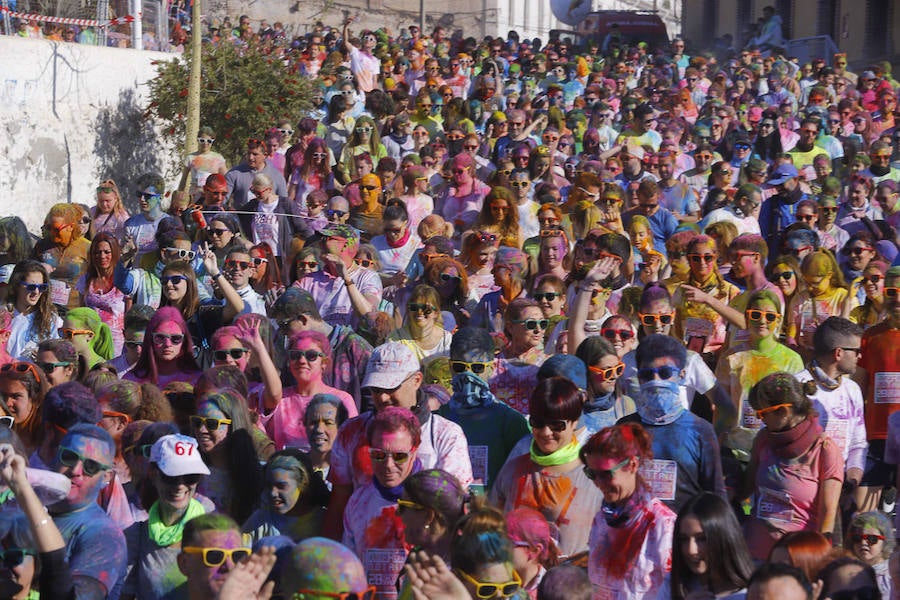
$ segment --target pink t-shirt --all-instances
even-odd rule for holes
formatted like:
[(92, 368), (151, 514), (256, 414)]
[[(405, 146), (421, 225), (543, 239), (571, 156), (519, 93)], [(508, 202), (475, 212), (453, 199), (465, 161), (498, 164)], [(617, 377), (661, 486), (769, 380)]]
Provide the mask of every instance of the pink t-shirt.
[[(268, 415), (262, 418), (267, 435), (275, 442), (276, 448), (280, 450), (286, 447), (295, 447), (308, 452), (310, 448), (303, 422), (305, 411), (312, 399), (312, 395), (306, 396), (298, 394), (295, 386), (285, 389), (281, 400), (275, 409)], [(338, 389), (323, 385), (318, 393), (331, 394), (338, 397), (347, 410), (350, 417), (358, 416), (358, 410), (352, 397), (347, 393)]]
[(753, 518), (745, 525), (745, 534), (751, 554), (756, 560), (766, 560), (773, 545), (784, 533), (803, 530), (818, 531), (818, 512), (819, 495), (823, 482), (829, 479), (844, 481), (844, 463), (840, 447), (825, 435), (821, 434), (808, 451), (796, 459), (787, 460), (777, 457), (761, 435), (755, 439), (752, 455), (758, 466), (755, 479), (756, 501)]

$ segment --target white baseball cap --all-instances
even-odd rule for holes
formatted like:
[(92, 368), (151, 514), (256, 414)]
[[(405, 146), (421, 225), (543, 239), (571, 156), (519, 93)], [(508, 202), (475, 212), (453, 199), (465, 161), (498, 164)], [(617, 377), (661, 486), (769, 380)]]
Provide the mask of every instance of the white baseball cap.
[(160, 471), (164, 474), (171, 477), (195, 474), (209, 475), (210, 471), (201, 457), (197, 440), (192, 437), (179, 434), (171, 434), (159, 438), (151, 447), (150, 461), (156, 464)]
[(401, 342), (388, 342), (375, 348), (368, 361), (365, 375), (362, 384), (362, 388), (371, 387), (386, 389), (396, 388), (412, 374), (420, 370), (420, 363), (410, 347)]

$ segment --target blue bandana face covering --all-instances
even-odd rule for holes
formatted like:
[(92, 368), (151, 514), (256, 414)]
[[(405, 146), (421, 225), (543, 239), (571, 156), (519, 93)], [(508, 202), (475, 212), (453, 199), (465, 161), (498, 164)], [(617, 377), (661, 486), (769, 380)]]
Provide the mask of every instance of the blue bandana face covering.
[(680, 400), (680, 380), (674, 378), (667, 380), (654, 380), (641, 383), (639, 399), (637, 403), (637, 411), (643, 422), (652, 425), (665, 425), (673, 422), (680, 416), (684, 409), (683, 405)]
[(466, 372), (454, 374), (452, 381), (453, 394), (450, 400), (451, 407), (455, 409), (469, 409), (476, 408), (488, 405), (494, 401), (494, 396), (491, 392), (486, 381), (477, 375), (468, 371), (464, 371)]

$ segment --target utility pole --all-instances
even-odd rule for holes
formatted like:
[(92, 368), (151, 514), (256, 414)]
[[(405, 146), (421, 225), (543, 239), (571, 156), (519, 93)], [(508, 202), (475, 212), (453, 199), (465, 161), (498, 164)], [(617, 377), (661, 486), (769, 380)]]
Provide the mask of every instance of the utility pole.
[(425, 0), (420, 0), (419, 23), (421, 35), (424, 37), (426, 34), (425, 26), (426, 22), (425, 11)]
[[(191, 59), (188, 87), (186, 125), (185, 155), (198, 151), (197, 137), (200, 125), (200, 106), (202, 51), (202, 31), (201, 0), (192, 0)], [(182, 191), (188, 191), (190, 183), (190, 177), (184, 177), (182, 181)]]

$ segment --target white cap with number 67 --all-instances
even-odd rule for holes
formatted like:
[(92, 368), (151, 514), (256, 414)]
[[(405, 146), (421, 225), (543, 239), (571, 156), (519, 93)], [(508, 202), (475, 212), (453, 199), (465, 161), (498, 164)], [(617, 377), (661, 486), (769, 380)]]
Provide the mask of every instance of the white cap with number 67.
[(201, 457), (197, 440), (193, 437), (177, 434), (171, 434), (158, 439), (151, 448), (150, 461), (156, 464), (160, 471), (164, 474), (171, 477), (195, 474), (209, 475), (210, 471)]

